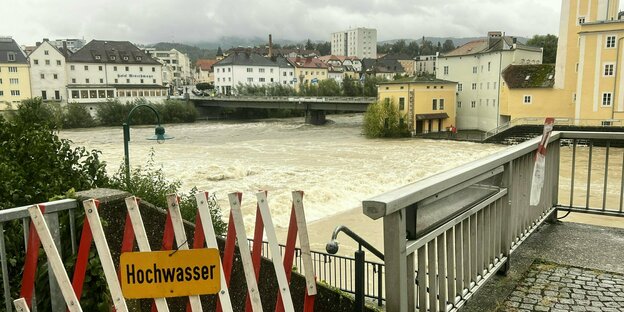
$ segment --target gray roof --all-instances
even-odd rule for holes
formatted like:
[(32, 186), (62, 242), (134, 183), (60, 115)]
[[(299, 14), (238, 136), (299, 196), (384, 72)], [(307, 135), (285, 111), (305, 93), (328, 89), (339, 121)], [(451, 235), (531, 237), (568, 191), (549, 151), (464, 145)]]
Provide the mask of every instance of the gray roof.
[(280, 55), (279, 55), (273, 59), (275, 59), (275, 62), (279, 68), (294, 68), (292, 64), (284, 57)]
[(214, 66), (230, 65), (267, 66), (276, 66), (276, 63), (265, 57), (261, 55), (256, 53), (242, 52), (233, 52), (224, 59), (214, 64)]
[(161, 65), (160, 63), (128, 41), (113, 41), (93, 40), (68, 57), (68, 62), (97, 63), (136, 64), (157, 65)]
[[(14, 39), (4, 37), (0, 37), (0, 63), (9, 63), (24, 64), (28, 64), (26, 56)], [(9, 55), (14, 55), (14, 60), (9, 61)]]

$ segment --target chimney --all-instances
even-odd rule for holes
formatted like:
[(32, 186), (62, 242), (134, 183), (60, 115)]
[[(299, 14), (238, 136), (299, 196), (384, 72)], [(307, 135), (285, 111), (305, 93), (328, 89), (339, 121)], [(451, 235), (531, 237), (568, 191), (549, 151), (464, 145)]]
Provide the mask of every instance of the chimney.
[(502, 37), (502, 32), (498, 31), (492, 31), (488, 32), (488, 47), (492, 48), (491, 47)]
[(63, 45), (63, 54), (66, 59), (67, 59), (68, 55), (67, 48), (67, 41), (65, 40), (62, 41)]
[(47, 42), (50, 40), (47, 38), (43, 38), (43, 42)]
[(269, 44), (268, 57), (271, 58), (272, 58), (273, 54), (272, 47), (272, 36), (273, 35), (269, 34)]

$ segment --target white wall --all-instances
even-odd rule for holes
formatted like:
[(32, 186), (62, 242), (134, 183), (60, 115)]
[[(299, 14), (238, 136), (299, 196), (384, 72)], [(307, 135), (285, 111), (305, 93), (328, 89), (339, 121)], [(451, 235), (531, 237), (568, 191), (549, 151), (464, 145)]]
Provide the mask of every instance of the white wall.
[(51, 100), (55, 98), (55, 92), (59, 92), (59, 96), (63, 101), (67, 100), (66, 84), (67, 79), (65, 57), (47, 41), (43, 43), (29, 55), (31, 83), (31, 92), (33, 97), (42, 97), (42, 91), (46, 91), (46, 99)]

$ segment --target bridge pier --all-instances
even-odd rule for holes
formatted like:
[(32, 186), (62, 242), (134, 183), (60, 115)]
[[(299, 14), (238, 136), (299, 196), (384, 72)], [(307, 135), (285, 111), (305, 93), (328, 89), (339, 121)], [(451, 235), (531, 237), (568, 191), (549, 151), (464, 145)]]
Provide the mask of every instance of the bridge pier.
[(305, 123), (315, 125), (322, 125), (326, 123), (326, 115), (324, 110), (306, 110), (305, 119)]

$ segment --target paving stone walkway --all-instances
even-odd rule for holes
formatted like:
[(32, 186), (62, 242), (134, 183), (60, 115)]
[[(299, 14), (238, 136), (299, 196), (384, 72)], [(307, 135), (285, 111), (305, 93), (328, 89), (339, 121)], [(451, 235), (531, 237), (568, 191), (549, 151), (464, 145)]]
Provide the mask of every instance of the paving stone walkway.
[(544, 262), (535, 262), (530, 268), (526, 275), (504, 302), (500, 310), (511, 311), (550, 311), (555, 312), (562, 311), (603, 311), (624, 312), (624, 274), (612, 273), (588, 269), (579, 268)]

